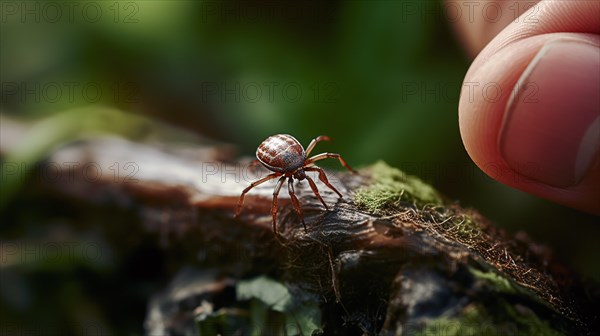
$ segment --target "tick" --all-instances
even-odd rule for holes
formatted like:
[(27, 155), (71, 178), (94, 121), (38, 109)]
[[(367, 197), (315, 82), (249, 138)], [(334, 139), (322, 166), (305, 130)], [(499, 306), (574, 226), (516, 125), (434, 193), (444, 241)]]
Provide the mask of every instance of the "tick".
[(260, 144), (256, 152), (257, 161), (268, 169), (273, 172), (265, 177), (254, 182), (244, 189), (240, 197), (237, 207), (235, 217), (239, 216), (243, 203), (245, 195), (253, 188), (267, 181), (277, 178), (279, 179), (274, 189), (271, 209), (273, 224), (273, 231), (276, 232), (277, 198), (280, 190), (287, 179), (288, 181), (288, 191), (296, 212), (300, 218), (306, 231), (306, 227), (300, 207), (298, 199), (295, 194), (292, 180), (296, 179), (300, 181), (306, 179), (314, 193), (326, 209), (330, 210), (321, 196), (313, 179), (304, 173), (308, 171), (318, 172), (320, 180), (327, 186), (342, 198), (342, 194), (329, 182), (323, 169), (314, 166), (315, 162), (323, 159), (332, 158), (338, 159), (342, 166), (343, 166), (353, 173), (356, 173), (339, 154), (331, 153), (322, 153), (309, 158), (308, 156), (318, 142), (323, 141), (330, 141), (330, 138), (326, 136), (320, 136), (312, 140), (306, 149), (291, 135), (283, 134), (278, 134), (269, 137)]

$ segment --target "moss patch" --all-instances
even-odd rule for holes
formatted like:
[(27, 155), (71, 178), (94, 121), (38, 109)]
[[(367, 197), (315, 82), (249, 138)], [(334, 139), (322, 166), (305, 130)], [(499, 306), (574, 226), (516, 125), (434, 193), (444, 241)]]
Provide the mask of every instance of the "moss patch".
[(487, 283), (494, 288), (497, 292), (512, 293), (516, 293), (517, 289), (513, 285), (508, 279), (496, 273), (491, 271), (487, 272), (480, 271), (471, 267), (470, 271), (472, 275), (473, 274), (476, 279), (483, 281)]
[(544, 266), (530, 256), (529, 245), (517, 241), (496, 228), (474, 210), (465, 209), (454, 203), (446, 202), (436, 190), (416, 177), (408, 175), (382, 162), (378, 162), (364, 170), (371, 178), (364, 187), (355, 190), (354, 199), (358, 207), (377, 215), (392, 215), (394, 224), (411, 232), (418, 230), (439, 240), (441, 244), (456, 243), (467, 249), (470, 254), (482, 258), (491, 268), (501, 271), (501, 273), (491, 273), (484, 271), (474, 272), (473, 276), (496, 292), (500, 293), (522, 295), (529, 297), (538, 296), (558, 313), (576, 315), (565, 301), (565, 297), (550, 274), (543, 272)]
[[(408, 333), (411, 335), (489, 335), (546, 335), (553, 336), (564, 335), (564, 333), (543, 320), (532, 310), (522, 305), (510, 303), (499, 297), (492, 308), (481, 304), (471, 303), (455, 316), (450, 317), (446, 316), (435, 318), (427, 322), (425, 326)], [(474, 268), (468, 269), (476, 279), (489, 285), (494, 292), (515, 294), (520, 289), (506, 278), (492, 271), (481, 271)]]
[(521, 327), (519, 331), (519, 335), (536, 335), (559, 336), (565, 335), (566, 334), (554, 328), (546, 321), (542, 320), (532, 311), (526, 308), (518, 310), (513, 306), (505, 303), (505, 309), (509, 320)]
[(468, 306), (456, 317), (441, 317), (429, 321), (424, 328), (409, 331), (409, 335), (443, 335), (447, 336), (470, 335), (512, 335), (535, 336), (540, 335), (557, 336), (565, 334), (551, 327), (547, 322), (540, 320), (538, 316), (531, 311), (526, 309), (520, 312), (513, 306), (501, 300), (498, 304), (505, 313), (500, 316), (494, 315), (494, 318), (483, 306), (472, 304)]
[(433, 188), (415, 176), (408, 175), (400, 170), (392, 167), (381, 161), (379, 161), (368, 168), (372, 178), (372, 180), (369, 186), (361, 188), (355, 192), (354, 198), (358, 206), (371, 212), (376, 213), (382, 212), (383, 210), (399, 206), (401, 202), (408, 202), (420, 207), (428, 204), (437, 206), (442, 204), (442, 199), (439, 193)]
[(408, 333), (416, 336), (435, 335), (444, 335), (448, 336), (463, 335), (484, 335), (484, 329), (491, 325), (490, 319), (480, 307), (475, 305), (469, 305), (460, 314), (459, 316), (453, 317), (442, 317), (434, 319), (428, 322), (424, 328), (410, 332)]
[(465, 240), (471, 241), (475, 239), (481, 239), (482, 229), (479, 224), (474, 221), (470, 216), (466, 215), (454, 216), (450, 222), (452, 226), (447, 228), (450, 234), (460, 241)]

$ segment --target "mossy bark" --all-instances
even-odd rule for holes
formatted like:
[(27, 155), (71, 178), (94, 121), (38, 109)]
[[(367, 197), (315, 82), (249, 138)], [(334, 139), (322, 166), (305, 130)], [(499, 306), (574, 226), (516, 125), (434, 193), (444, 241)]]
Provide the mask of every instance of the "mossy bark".
[[(446, 199), (430, 186), (381, 162), (361, 169), (359, 175), (329, 172), (330, 178), (343, 195), (343, 199), (321, 186), (321, 194), (331, 209), (326, 212), (305, 182), (295, 184), (307, 226), (305, 232), (285, 191), (281, 192), (276, 233), (272, 232), (270, 210), (273, 185), (259, 186), (248, 195), (240, 217), (233, 216), (240, 192), (249, 182), (246, 161), (234, 161), (213, 148), (194, 149), (136, 143), (114, 138), (104, 138), (71, 144), (56, 151), (45, 161), (57, 167), (70, 167), (56, 179), (31, 181), (28, 188), (47, 198), (57, 198), (78, 207), (84, 204), (88, 214), (104, 222), (114, 245), (128, 245), (123, 235), (155, 234), (165, 253), (178, 255), (171, 268), (190, 266), (212, 275), (200, 277), (197, 290), (182, 296), (167, 291), (153, 299), (148, 320), (148, 331), (199, 330), (195, 321), (210, 308), (221, 312), (219, 320), (228, 321), (233, 318), (241, 328), (248, 328), (255, 304), (240, 304), (234, 295), (226, 294), (239, 280), (265, 275), (287, 287), (297, 307), (316, 305), (320, 313), (320, 329), (326, 334), (338, 335), (355, 334), (412, 335), (512, 334), (527, 335), (591, 334), (597, 327), (597, 302), (571, 272), (553, 260), (548, 250), (532, 242), (523, 234), (512, 237), (498, 229), (474, 210), (464, 208)], [(84, 172), (87, 163), (97, 164), (105, 174), (92, 180)], [(138, 172), (110, 170), (115, 163), (121, 167), (134, 162)], [(125, 214), (131, 219), (126, 230), (115, 217)], [(77, 166), (60, 163), (79, 162)]]

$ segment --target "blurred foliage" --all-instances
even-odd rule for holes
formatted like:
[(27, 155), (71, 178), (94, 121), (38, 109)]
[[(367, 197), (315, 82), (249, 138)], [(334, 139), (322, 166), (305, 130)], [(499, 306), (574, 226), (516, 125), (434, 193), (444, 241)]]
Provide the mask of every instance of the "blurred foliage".
[[(324, 133), (335, 141), (316, 150), (339, 152), (354, 166), (366, 165), (381, 159), (431, 183), (444, 194), (478, 210), (509, 230), (525, 229), (537, 240), (550, 244), (559, 255), (587, 276), (600, 280), (600, 247), (596, 241), (600, 233), (596, 218), (566, 209), (496, 183), (478, 170), (465, 153), (458, 130), (457, 107), (462, 78), (470, 63), (460, 50), (439, 1), (302, 1), (291, 3), (253, 0), (237, 1), (2, 1), (0, 40), (1, 113), (9, 117), (38, 123), (12, 156), (32, 166), (58, 143), (99, 133), (135, 133), (135, 116), (156, 119), (209, 137), (237, 144), (242, 154), (251, 155), (261, 140), (274, 133), (293, 133), (303, 144)], [(34, 218), (31, 227), (16, 221), (13, 225), (24, 225), (20, 236), (35, 239), (28, 230), (46, 219)], [(121, 110), (108, 123), (103, 116), (107, 110)], [(10, 191), (11, 183), (3, 178), (3, 189)]]
[[(99, 107), (80, 107), (53, 115), (38, 122), (23, 135), (23, 139), (3, 158), (5, 163), (2, 189), (0, 191), (0, 211), (9, 203), (13, 195), (19, 188), (21, 184), (27, 181), (26, 177), (35, 167), (35, 165), (47, 156), (49, 152), (66, 143), (82, 139), (86, 137), (99, 136), (105, 134), (116, 134), (127, 137), (134, 138), (146, 133), (150, 125), (149, 121), (139, 116), (123, 113), (114, 109)], [(21, 162), (17, 170), (14, 166), (10, 167), (20, 173), (8, 173), (9, 165)]]

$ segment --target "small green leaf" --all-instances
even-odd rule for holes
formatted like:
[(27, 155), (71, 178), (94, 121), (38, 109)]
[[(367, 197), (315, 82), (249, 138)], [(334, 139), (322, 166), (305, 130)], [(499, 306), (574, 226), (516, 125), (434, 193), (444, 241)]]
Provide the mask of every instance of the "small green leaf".
[[(251, 300), (250, 307), (250, 312), (251, 320), (254, 330), (264, 330), (268, 326), (276, 329), (280, 327), (283, 328), (277, 332), (285, 332), (286, 335), (309, 335), (318, 334), (322, 331), (321, 326), (321, 312), (317, 303), (295, 303), (288, 289), (281, 283), (264, 276), (261, 276), (250, 280), (240, 281), (236, 288), (237, 300)], [(283, 317), (283, 320), (273, 319), (277, 316)]]
[[(321, 330), (321, 315), (320, 311), (316, 305), (303, 305), (297, 307), (286, 315), (286, 331), (288, 335), (309, 335), (318, 334)], [(293, 329), (294, 325), (299, 329)]]
[(284, 313), (291, 303), (291, 296), (287, 288), (282, 284), (264, 276), (260, 276), (251, 280), (243, 281), (239, 282), (236, 288), (236, 293), (238, 300), (248, 300), (254, 298), (258, 299), (266, 304), (272, 310)]

